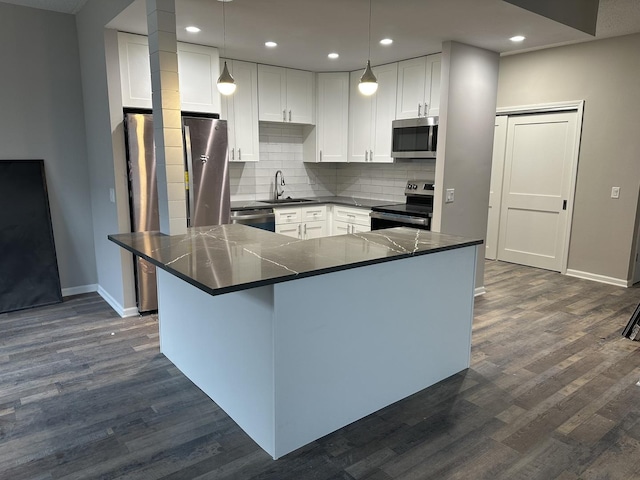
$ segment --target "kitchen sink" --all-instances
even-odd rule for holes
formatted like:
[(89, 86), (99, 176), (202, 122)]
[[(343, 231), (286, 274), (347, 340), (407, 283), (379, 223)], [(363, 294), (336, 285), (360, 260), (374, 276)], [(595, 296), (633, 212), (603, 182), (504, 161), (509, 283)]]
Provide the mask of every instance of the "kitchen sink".
[(261, 201), (258, 203), (273, 204), (278, 204), (295, 203), (312, 202), (315, 200), (300, 198), (285, 198), (287, 199), (269, 200), (265, 201)]

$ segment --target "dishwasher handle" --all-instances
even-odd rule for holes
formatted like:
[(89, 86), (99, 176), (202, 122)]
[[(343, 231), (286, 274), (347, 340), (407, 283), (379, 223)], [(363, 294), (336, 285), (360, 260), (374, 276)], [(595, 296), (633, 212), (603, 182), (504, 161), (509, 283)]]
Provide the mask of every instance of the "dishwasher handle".
[(244, 220), (265, 219), (275, 218), (275, 214), (271, 213), (268, 213), (264, 214), (242, 215), (235, 215), (231, 216), (232, 220), (240, 220), (240, 219)]

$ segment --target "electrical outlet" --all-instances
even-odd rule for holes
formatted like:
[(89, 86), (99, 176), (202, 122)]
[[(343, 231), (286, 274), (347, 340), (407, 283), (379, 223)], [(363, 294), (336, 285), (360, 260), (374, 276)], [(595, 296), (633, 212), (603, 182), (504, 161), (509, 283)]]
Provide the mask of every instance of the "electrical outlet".
[(620, 187), (612, 187), (611, 192), (611, 198), (616, 199), (618, 199), (620, 195)]
[(454, 189), (446, 189), (446, 194), (445, 201), (446, 203), (450, 203), (454, 202)]

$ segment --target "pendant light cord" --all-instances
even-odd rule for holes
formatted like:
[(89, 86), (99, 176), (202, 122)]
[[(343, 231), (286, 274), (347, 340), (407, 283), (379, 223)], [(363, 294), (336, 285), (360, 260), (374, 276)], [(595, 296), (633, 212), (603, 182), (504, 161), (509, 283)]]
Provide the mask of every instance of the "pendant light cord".
[(368, 59), (370, 62), (371, 56), (371, 27), (372, 7), (372, 0), (369, 0), (369, 18), (368, 39)]
[(225, 9), (225, 5), (226, 1), (224, 0), (222, 1), (223, 9), (223, 56), (226, 60), (226, 22)]

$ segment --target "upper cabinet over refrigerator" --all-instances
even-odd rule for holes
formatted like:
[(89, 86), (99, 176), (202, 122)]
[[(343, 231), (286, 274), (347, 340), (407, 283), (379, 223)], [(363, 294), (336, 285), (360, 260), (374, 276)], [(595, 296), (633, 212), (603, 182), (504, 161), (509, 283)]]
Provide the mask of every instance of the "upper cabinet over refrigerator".
[[(178, 42), (178, 60), (179, 80), (181, 99), (181, 110), (185, 111), (205, 113), (220, 113), (221, 108), (220, 97), (216, 84), (220, 72), (218, 50), (213, 47), (189, 44)], [(121, 83), (123, 107), (142, 108), (152, 108), (150, 65), (147, 36), (119, 32), (118, 37)]]

